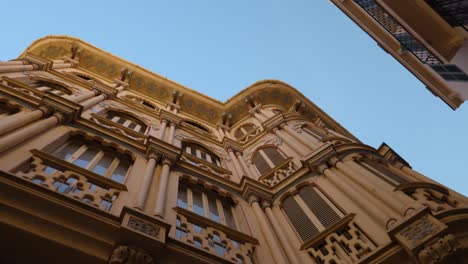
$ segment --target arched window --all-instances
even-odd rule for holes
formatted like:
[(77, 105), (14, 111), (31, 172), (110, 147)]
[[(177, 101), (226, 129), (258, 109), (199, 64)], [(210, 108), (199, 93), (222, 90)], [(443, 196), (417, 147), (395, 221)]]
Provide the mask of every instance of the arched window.
[(252, 159), (252, 162), (255, 166), (261, 175), (262, 175), (268, 172), (272, 169), (279, 165), (281, 165), (286, 159), (286, 157), (281, 153), (279, 151), (276, 147), (268, 146), (270, 147), (265, 147), (258, 150), (255, 154)]
[(326, 134), (319, 129), (313, 128), (307, 125), (304, 125), (302, 128), (303, 131), (313, 137), (318, 140), (320, 140), (325, 137), (326, 137)]
[(239, 139), (253, 131), (256, 127), (254, 124), (250, 123), (246, 123), (241, 126), (235, 131), (234, 136), (238, 139)]
[(393, 186), (395, 186), (410, 182), (406, 178), (394, 172), (385, 166), (385, 165), (373, 160), (366, 158), (361, 162), (359, 162), (359, 164), (368, 170), (373, 174), (382, 180)]
[(112, 110), (110, 110), (105, 113), (105, 117), (110, 120), (123, 126), (131, 129), (140, 133), (145, 133), (147, 129), (147, 125), (138, 119), (128, 114)]
[(75, 165), (117, 182), (123, 183), (132, 162), (131, 158), (127, 155), (120, 155), (116, 153), (115, 149), (108, 148), (94, 142), (89, 142), (79, 137), (71, 139), (53, 152), (52, 155), (58, 158), (71, 163)]
[(44, 92), (49, 92), (58, 95), (58, 96), (71, 95), (73, 92), (68, 88), (63, 85), (53, 82), (42, 80), (38, 80), (31, 84), (30, 85), (30, 86)]
[(221, 167), (221, 165), (219, 157), (206, 148), (191, 142), (184, 142), (183, 144), (183, 148), (186, 153), (190, 155), (206, 161), (214, 164), (220, 167)]
[(1, 97), (0, 98), (0, 118), (3, 117), (4, 117), (18, 113), (20, 110), (20, 106), (15, 104), (12, 104), (8, 99)]
[(189, 125), (193, 127), (201, 130), (208, 133), (211, 133), (211, 131), (205, 127), (195, 122), (186, 120), (185, 119), (184, 123)]
[(155, 103), (150, 102), (147, 100), (143, 99), (143, 98), (128, 94), (126, 95), (123, 96), (123, 97), (132, 101), (138, 104), (142, 105), (151, 109), (157, 110), (158, 108)]
[(287, 217), (301, 239), (305, 242), (311, 239), (327, 228), (340, 220), (344, 215), (327, 197), (320, 189), (315, 186), (308, 185), (301, 188), (299, 190), (296, 194), (286, 197), (282, 202), (282, 208)]

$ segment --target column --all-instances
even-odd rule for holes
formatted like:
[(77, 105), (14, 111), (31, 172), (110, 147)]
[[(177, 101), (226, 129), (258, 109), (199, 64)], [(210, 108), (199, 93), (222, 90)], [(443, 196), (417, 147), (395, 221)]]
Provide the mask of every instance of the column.
[(281, 210), (278, 206), (273, 206), (272, 209), (273, 215), (279, 224), (280, 224), (285, 236), (293, 249), (297, 254), (297, 258), (299, 258), (301, 264), (302, 263), (311, 263), (311, 258), (308, 254), (308, 253), (300, 249), (302, 245), (302, 240), (301, 242), (292, 228), (291, 228), (289, 223), (287, 219), (285, 217)]
[(160, 140), (164, 140), (164, 137), (166, 128), (168, 121), (169, 120), (163, 119), (161, 122), (160, 129), (158, 137)]
[(311, 144), (314, 149), (315, 145), (313, 142), (308, 141), (304, 138), (298, 135), (298, 133), (286, 124), (282, 124), (281, 128), (290, 136), (301, 143), (302, 143), (302, 146), (308, 147), (309, 151), (313, 148), (311, 148), (309, 147)]
[(267, 119), (268, 119), (274, 116), (274, 115), (271, 111), (270, 113), (272, 114), (267, 113), (267, 111), (264, 111), (266, 110), (260, 108), (259, 110), (260, 114), (261, 114)]
[(94, 90), (90, 91), (86, 91), (81, 94), (77, 96), (72, 95), (68, 95), (63, 98), (65, 98), (73, 102), (78, 103), (89, 99), (97, 95), (98, 91)]
[(255, 169), (253, 164), (249, 161), (249, 165), (248, 167), (250, 171), (253, 178), (253, 179), (257, 179), (261, 176), (256, 169)]
[(165, 158), (162, 163), (162, 167), (160, 176), (159, 177), (159, 183), (157, 197), (154, 213), (154, 215), (159, 217), (163, 219), (164, 217), (164, 213), (166, 200), (167, 192), (167, 184), (170, 171), (171, 162), (169, 159)]
[(222, 140), (225, 136), (224, 132), (222, 128), (218, 127), (218, 132), (220, 136), (220, 140)]
[(169, 144), (173, 144), (175, 133), (175, 129), (177, 124), (173, 122), (170, 123), (169, 137), (167, 141)]
[(4, 118), (2, 120), (0, 123), (0, 135), (4, 134), (10, 131), (25, 125), (29, 123), (39, 119), (43, 116), (44, 116), (48, 109), (42, 108), (36, 110), (32, 111), (22, 111)]
[(253, 178), (253, 176), (249, 174), (251, 174), (251, 173), (249, 169), (247, 168), (247, 164), (246, 164), (241, 152), (236, 152), (235, 155), (236, 153), (237, 160), (240, 164), (242, 168), (244, 173), (246, 173), (244, 174), (251, 177), (249, 178)]
[(57, 124), (61, 122), (62, 118), (58, 113), (58, 115), (54, 115), (48, 118), (41, 120), (22, 128), (15, 131), (0, 138), (0, 153), (15, 145), (47, 129), (52, 127)]
[(235, 169), (235, 173), (239, 179), (239, 181), (242, 177), (242, 170), (238, 161), (234, 153), (233, 149), (229, 147), (227, 150), (228, 153), (233, 163)]
[[(406, 206), (413, 203), (412, 199), (408, 197), (400, 192), (386, 191), (381, 191), (388, 189), (389, 185), (383, 182), (370, 172), (364, 168), (357, 164), (352, 160), (344, 162), (337, 159), (332, 162), (335, 162), (335, 166), (341, 171), (346, 174), (355, 182), (366, 189), (376, 197), (382, 202), (403, 216)], [(379, 190), (378, 192), (372, 185), (375, 185)], [(367, 175), (369, 180), (362, 179)]]
[(265, 237), (266, 241), (265, 241), (270, 249), (270, 251), (274, 258), (276, 263), (280, 264), (285, 263), (289, 263), (283, 254), (282, 250), (279, 246), (267, 220), (264, 213), (259, 204), (258, 198), (251, 196), (249, 199), (259, 226), (262, 232)]
[(347, 195), (353, 202), (363, 209), (363, 211), (369, 212), (369, 216), (375, 220), (380, 226), (386, 227), (387, 221), (389, 217), (386, 212), (384, 212), (380, 206), (374, 204), (374, 200), (371, 198), (366, 198), (361, 195), (363, 191), (359, 189), (356, 189), (356, 187), (343, 177), (341, 177), (330, 169), (327, 165), (323, 164), (318, 167), (318, 169), (321, 173), (321, 174), (325, 175), (330, 182), (338, 189), (343, 193)]
[(27, 71), (37, 70), (39, 66), (30, 64), (26, 65), (20, 65), (16, 64), (8, 65), (1, 64), (0, 67), (0, 73), (16, 72)]
[(141, 184), (140, 185), (137, 200), (135, 207), (141, 210), (143, 210), (145, 205), (145, 202), (148, 196), (148, 193), (150, 188), (150, 184), (152, 180), (154, 173), (155, 167), (157, 160), (157, 156), (156, 156), (152, 154), (149, 158), (146, 167)]
[(104, 94), (101, 94), (85, 101), (80, 103), (83, 107), (83, 110), (89, 109), (91, 107), (105, 100), (108, 97)]
[(285, 250), (286, 254), (290, 261), (290, 263), (301, 263), (298, 258), (292, 246), (287, 239), (285, 234), (280, 224), (276, 219), (276, 218), (273, 213), (271, 208), (271, 204), (266, 203), (264, 207), (265, 212), (276, 234), (279, 239), (281, 244)]
[(280, 137), (283, 142), (290, 147), (293, 151), (297, 153), (298, 156), (303, 156), (307, 154), (307, 152), (302, 148), (300, 143), (297, 141), (293, 139), (283, 131), (276, 127), (272, 129), (273, 133), (274, 133), (279, 137)]

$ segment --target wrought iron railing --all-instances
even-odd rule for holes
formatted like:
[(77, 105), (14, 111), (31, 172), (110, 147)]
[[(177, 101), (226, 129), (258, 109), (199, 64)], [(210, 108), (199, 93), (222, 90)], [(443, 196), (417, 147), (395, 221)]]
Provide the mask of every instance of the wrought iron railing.
[(373, 0), (352, 0), (372, 17), (395, 38), (400, 42), (401, 46), (404, 50), (408, 51), (418, 58), (422, 63), (430, 65), (435, 65), (442, 64), (441, 60), (440, 60), (420, 42), (416, 39), (399, 24), (396, 20), (392, 18), (390, 14), (385, 11), (382, 7)]

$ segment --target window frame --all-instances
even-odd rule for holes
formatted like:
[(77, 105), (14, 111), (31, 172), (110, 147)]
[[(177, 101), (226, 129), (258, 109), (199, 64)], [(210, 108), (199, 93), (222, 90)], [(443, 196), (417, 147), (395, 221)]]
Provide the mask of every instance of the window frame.
[[(276, 146), (268, 145), (260, 148), (256, 150), (256, 151), (253, 156), (252, 154), (251, 162), (258, 173), (258, 175), (262, 176), (267, 174), (275, 168), (279, 166), (285, 162), (289, 158)], [(265, 150), (262, 150), (267, 148), (271, 148), (275, 149), (277, 153), (281, 156), (282, 160), (280, 163), (276, 164), (272, 161), (264, 151)], [(256, 165), (254, 161), (255, 158), (258, 154), (262, 157), (265, 162), (270, 166), (269, 170), (266, 171), (262, 173), (257, 167), (257, 163)]]
[[(289, 224), (292, 229), (300, 240), (305, 243), (312, 240), (318, 236), (323, 232), (337, 223), (343, 220), (348, 214), (329, 197), (319, 186), (314, 183), (309, 183), (307, 184), (301, 184), (297, 186), (295, 191), (284, 196), (280, 200), (280, 207), (282, 212)], [(327, 227), (321, 223), (318, 216), (311, 210), (307, 204), (300, 195), (300, 190), (307, 187), (312, 187), (315, 191), (328, 206), (338, 215), (339, 219), (331, 224)], [(289, 197), (293, 198), (296, 203), (312, 223), (319, 233), (313, 236), (306, 240), (304, 240), (299, 232), (293, 224), (290, 219), (283, 207), (283, 201)]]
[[(176, 201), (177, 207), (187, 210), (212, 221), (227, 227), (234, 230), (239, 230), (239, 222), (236, 216), (235, 210), (235, 206), (234, 202), (230, 201), (230, 198), (223, 196), (216, 192), (212, 190), (208, 190), (198, 185), (192, 184), (185, 181), (179, 181)], [(198, 213), (194, 208), (194, 192), (201, 192), (202, 206), (203, 214)], [(210, 205), (214, 205), (212, 204), (216, 204), (217, 211), (219, 220), (216, 220), (211, 217), (211, 210)], [(186, 200), (185, 199), (186, 206), (183, 206), (179, 203), (181, 190), (184, 191)], [(224, 206), (229, 207), (227, 210), (230, 210), (231, 218), (231, 222), (227, 219)]]
[[(87, 170), (101, 176), (124, 185), (133, 166), (133, 162), (130, 160), (126, 160), (125, 157), (119, 157), (119, 155), (112, 154), (112, 152), (106, 150), (101, 146), (97, 146), (93, 143), (89, 144), (85, 140), (81, 141), (80, 139), (72, 139), (67, 141), (61, 146), (50, 152), (52, 156)], [(106, 169), (105, 174), (100, 174), (94, 171), (94, 170), (99, 163), (105, 156), (106, 153), (110, 153), (112, 157), (112, 161)], [(96, 149), (98, 151), (96, 153), (89, 161), (85, 166), (81, 166), (74, 163), (83, 155), (87, 153), (87, 151), (92, 149)], [(117, 181), (112, 178), (115, 174), (120, 164), (128, 163), (128, 167), (123, 177), (122, 181)], [(58, 157), (57, 154), (65, 149), (71, 145), (76, 143), (79, 147), (67, 158)]]

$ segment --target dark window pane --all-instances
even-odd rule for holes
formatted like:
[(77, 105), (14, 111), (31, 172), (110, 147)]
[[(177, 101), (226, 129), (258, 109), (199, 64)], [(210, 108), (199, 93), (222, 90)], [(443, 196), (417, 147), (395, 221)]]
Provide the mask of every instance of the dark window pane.
[(113, 155), (109, 154), (110, 153), (105, 153), (104, 155), (93, 169), (92, 171), (100, 175), (104, 175), (111, 164), (113, 160)]
[(340, 217), (334, 210), (317, 192), (312, 186), (307, 186), (299, 189), (299, 194), (302, 199), (312, 212), (318, 219), (325, 228), (326, 228), (339, 221)]
[(123, 183), (125, 176), (130, 166), (129, 162), (122, 160), (121, 159), (117, 167), (113, 173), (112, 174), (111, 179), (117, 182), (122, 183)]
[(178, 196), (177, 205), (182, 208), (187, 209), (187, 187), (179, 184), (178, 191)]
[(63, 160), (67, 160), (80, 148), (82, 144), (78, 144), (80, 143), (73, 141), (69, 143), (64, 147), (60, 149), (59, 150), (59, 151), (54, 154), (54, 156)]
[(74, 164), (80, 167), (85, 168), (87, 167), (91, 160), (95, 157), (98, 152), (98, 150), (93, 148), (89, 148), (76, 160), (75, 160)]
[(203, 216), (204, 216), (204, 210), (203, 206), (202, 195), (200, 191), (196, 190), (192, 190), (193, 198), (193, 211), (197, 214)]

